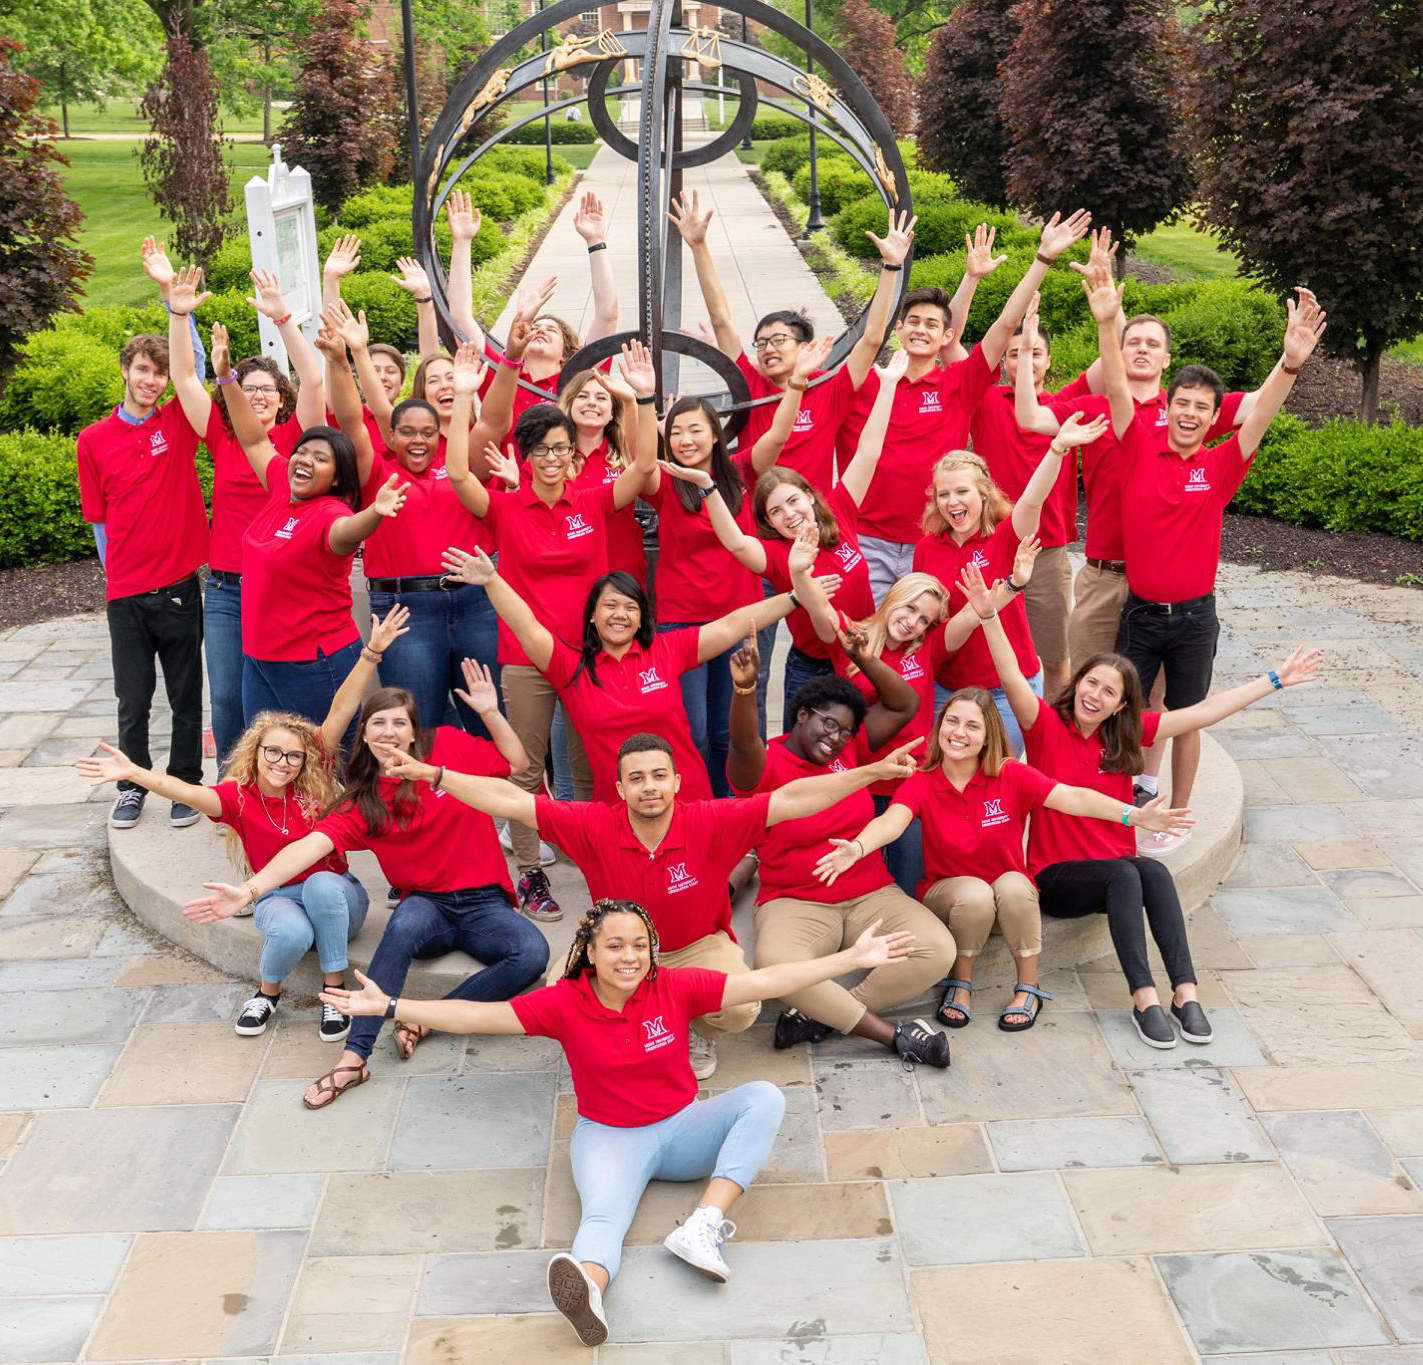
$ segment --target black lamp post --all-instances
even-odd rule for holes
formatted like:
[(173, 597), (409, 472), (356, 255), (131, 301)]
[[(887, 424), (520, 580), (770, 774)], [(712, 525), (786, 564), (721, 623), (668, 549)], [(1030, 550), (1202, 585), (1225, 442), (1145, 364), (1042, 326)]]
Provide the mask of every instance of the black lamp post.
[[(552, 149), (551, 124), (546, 112), (544, 119), (544, 138), (546, 158), (546, 183), (552, 185), (555, 180)], [(542, 100), (546, 111), (549, 105), (549, 78), (545, 76), (542, 82)], [(540, 52), (548, 52), (547, 29), (540, 31)], [(538, 0), (538, 9), (541, 14), (545, 7), (544, 0)]]
[[(809, 148), (810, 179), (807, 222), (804, 231), (804, 238), (808, 239), (811, 234), (824, 229), (825, 224), (822, 218), (818, 185), (817, 135), (813, 122), (810, 127)], [(805, 28), (812, 32), (812, 0), (805, 0)], [(806, 67), (807, 76), (813, 75), (814, 63), (807, 48)]]
[(419, 173), (420, 149), (420, 132), (413, 25), (412, 0), (401, 0), (404, 80), (406, 84), (408, 131), (412, 182)]
[[(748, 35), (747, 18), (744, 12), (741, 16), (741, 41), (743, 46), (748, 45)], [(741, 143), (741, 148), (748, 151), (753, 149), (753, 145), (750, 126), (748, 126)]]

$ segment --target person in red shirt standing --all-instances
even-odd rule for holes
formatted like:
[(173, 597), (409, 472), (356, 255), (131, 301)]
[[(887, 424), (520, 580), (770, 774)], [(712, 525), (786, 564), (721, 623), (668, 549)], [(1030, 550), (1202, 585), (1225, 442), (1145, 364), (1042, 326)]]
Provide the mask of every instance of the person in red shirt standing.
[[(905, 775), (913, 769), (905, 747), (881, 762), (850, 771), (806, 778), (749, 799), (683, 803), (677, 799), (680, 782), (669, 741), (657, 734), (638, 734), (622, 742), (618, 758), (618, 790), (622, 804), (558, 802), (476, 774), (445, 772), (441, 783), (452, 795), (493, 817), (521, 822), (557, 844), (581, 868), (594, 901), (618, 892), (646, 907), (663, 943), (663, 961), (670, 966), (697, 966), (734, 974), (748, 971), (732, 931), (727, 879), (748, 849), (763, 839), (768, 826), (813, 815), (875, 781)], [(741, 1032), (753, 1024), (760, 1007), (749, 1005), (697, 1015), (689, 1042), (694, 1076), (703, 1081), (716, 1070), (715, 1038), (725, 1032)], [(438, 775), (430, 764), (411, 761), (392, 770), (416, 781), (430, 781)]]
[[(207, 514), (194, 462), (198, 442), (177, 401), (159, 404), (169, 380), (170, 352), (164, 338), (142, 333), (127, 341), (118, 357), (125, 395), (109, 416), (83, 429), (76, 442), (77, 470), (83, 520), (106, 528), (106, 615), (110, 635), (120, 748), (142, 768), (150, 768), (149, 720), (156, 681), (155, 659), (161, 664), (172, 717), (168, 773), (192, 785), (202, 778), (202, 612), (197, 570), (209, 557)], [(115, 829), (137, 825), (147, 793), (142, 786), (123, 778), (109, 820)], [(191, 826), (201, 817), (198, 811), (178, 800), (169, 813), (173, 826)]]
[[(1133, 660), (1148, 696), (1160, 670), (1165, 676), (1165, 707), (1170, 710), (1193, 706), (1209, 692), (1219, 630), (1214, 593), (1219, 561), (1224, 511), (1247, 474), (1258, 445), (1325, 330), (1325, 314), (1311, 294), (1287, 301), (1288, 317), (1281, 358), (1259, 391), (1236, 435), (1214, 448), (1204, 444), (1222, 409), (1223, 385), (1212, 369), (1189, 365), (1176, 374), (1167, 393), (1167, 425), (1156, 429), (1139, 420), (1114, 322), (1122, 294), (1105, 267), (1096, 267), (1083, 283), (1098, 327), (1104, 381), (1123, 468), (1123, 517), (1127, 594), (1116, 643), (1116, 651)], [(1172, 799), (1180, 804), (1188, 803), (1199, 762), (1199, 732), (1192, 730), (1177, 737), (1172, 748)], [(1152, 839), (1142, 851), (1161, 857), (1185, 841), (1180, 836)]]
[[(403, 890), (370, 963), (371, 978), (392, 995), (400, 991), (411, 963), (461, 949), (484, 965), (445, 998), (464, 1000), (508, 1000), (540, 978), (549, 960), (545, 936), (513, 909), (514, 893), (493, 823), (443, 791), (440, 779), (449, 765), (501, 778), (527, 760), (517, 737), (499, 712), (491, 678), (475, 669), (471, 672), (468, 698), (495, 739), (492, 744), (445, 725), (424, 731), (411, 694), (396, 688), (379, 688), (365, 700), (341, 798), (307, 836), (285, 847), (241, 886), (206, 882), (207, 896), (188, 903), (184, 913), (203, 922), (240, 913), (324, 857), (366, 847), (376, 855), (386, 879)], [(355, 1025), (334, 1068), (312, 1084), (303, 1097), (306, 1108), (321, 1109), (370, 1077), (368, 1062), (383, 1021), (364, 1018)], [(403, 1022), (396, 1028), (396, 1051), (407, 1060), (429, 1029)], [(403, 765), (429, 759), (429, 782), (410, 781)]]
[[(1043, 704), (1025, 683), (999, 621), (989, 616), (982, 627), (1026, 737), (1029, 762), (1051, 779), (1095, 790), (1121, 804), (1123, 825), (1067, 818), (1046, 807), (1033, 814), (1026, 853), (1029, 870), (1038, 885), (1042, 912), (1064, 918), (1104, 912), (1132, 999), (1134, 1025), (1144, 1043), (1163, 1050), (1175, 1046), (1175, 1033), (1160, 1003), (1149, 964), (1143, 920), (1148, 924), (1172, 985), (1171, 1012), (1188, 1042), (1209, 1043), (1213, 1031), (1199, 1003), (1184, 918), (1171, 873), (1161, 862), (1137, 856), (1137, 839), (1131, 829), (1132, 777), (1143, 765), (1143, 745), (1205, 728), (1285, 687), (1314, 682), (1321, 656), (1297, 647), (1279, 668), (1259, 679), (1213, 696), (1191, 707), (1163, 713), (1146, 712), (1140, 680), (1132, 661), (1110, 651), (1080, 662), (1069, 685), (1055, 704)], [(966, 570), (965, 590), (986, 616), (991, 611), (980, 580)]]
[(622, 1244), (649, 1180), (688, 1181), (710, 1178), (693, 1212), (663, 1240), (666, 1249), (708, 1277), (724, 1284), (731, 1276), (722, 1249), (736, 1227), (725, 1216), (755, 1178), (770, 1153), (784, 1110), (784, 1097), (770, 1082), (754, 1081), (700, 1101), (683, 1042), (696, 1016), (757, 1006), (764, 999), (788, 996), (850, 971), (891, 969), (913, 951), (912, 935), (878, 932), (873, 924), (848, 948), (826, 957), (736, 974), (666, 965), (651, 916), (634, 900), (598, 899), (581, 922), (562, 974), (555, 984), (505, 1003), (425, 1002), (392, 997), (364, 976), (360, 992), (326, 991), (322, 1000), (345, 1012), (458, 1033), (520, 1034), (557, 1039), (567, 1056), (579, 1115), (569, 1153), (582, 1214), (571, 1252), (553, 1255), (547, 1272), (550, 1295), (586, 1347), (600, 1345), (609, 1333), (601, 1298), (619, 1269)]
[(902, 833), (916, 815), (923, 824), (926, 873), (919, 899), (948, 923), (959, 951), (938, 1018), (950, 1027), (964, 1027), (972, 1017), (969, 1003), (975, 962), (996, 921), (1017, 967), (1014, 994), (999, 1016), (999, 1028), (1012, 1033), (1032, 1028), (1049, 994), (1038, 985), (1038, 960), (1041, 949), (1040, 898), (1023, 857), (1028, 815), (1044, 806), (1070, 815), (1101, 820), (1128, 819), (1144, 828), (1173, 828), (1184, 823), (1187, 812), (1123, 806), (1097, 791), (1060, 784), (1008, 756), (1005, 733), (997, 708), (984, 689), (970, 686), (955, 693), (943, 708), (922, 769), (900, 787), (889, 808), (849, 840), (833, 839), (816, 872), (830, 886), (862, 859)]

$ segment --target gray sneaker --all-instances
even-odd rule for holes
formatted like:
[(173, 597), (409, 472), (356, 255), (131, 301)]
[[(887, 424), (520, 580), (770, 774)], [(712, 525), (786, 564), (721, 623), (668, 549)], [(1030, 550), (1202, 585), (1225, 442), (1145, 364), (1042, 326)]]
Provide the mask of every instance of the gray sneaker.
[(170, 825), (175, 828), (184, 828), (196, 824), (201, 818), (200, 812), (185, 803), (174, 801), (172, 805), (170, 815)]
[(121, 790), (111, 810), (109, 822), (112, 827), (119, 829), (131, 828), (137, 825), (148, 793), (144, 788), (132, 787)]

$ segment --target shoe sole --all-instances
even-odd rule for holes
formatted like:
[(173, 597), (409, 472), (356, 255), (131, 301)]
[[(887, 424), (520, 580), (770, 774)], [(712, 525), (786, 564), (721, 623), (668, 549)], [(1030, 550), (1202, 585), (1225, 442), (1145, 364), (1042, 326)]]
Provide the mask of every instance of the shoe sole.
[(727, 1283), (729, 1279), (729, 1271), (710, 1268), (692, 1259), (690, 1255), (674, 1243), (675, 1232), (665, 1239), (663, 1244), (665, 1248), (685, 1264), (717, 1283)]
[(234, 1025), (235, 1032), (240, 1036), (247, 1037), (252, 1037), (259, 1036), (265, 1032), (270, 1021), (267, 1021), (256, 1027), (248, 1026), (243, 1026), (239, 1024)]
[(1149, 847), (1139, 847), (1137, 851), (1140, 856), (1145, 856), (1159, 859), (1168, 857), (1186, 846), (1190, 842), (1189, 837), (1175, 844), (1172, 848), (1162, 851), (1157, 851)]
[(184, 828), (193, 826), (202, 818), (200, 813), (196, 813), (190, 818), (174, 819), (170, 818), (170, 826), (173, 828)]
[(1187, 1032), (1178, 1020), (1174, 1020), (1176, 1028), (1184, 1040), (1195, 1045), (1206, 1045), (1213, 1041), (1213, 1034), (1199, 1035)]
[(537, 922), (548, 923), (561, 921), (564, 917), (564, 913), (561, 909), (555, 912), (537, 912), (526, 909), (521, 911), (527, 918)]
[(1143, 1043), (1157, 1050), (1173, 1050), (1177, 1044), (1174, 1035), (1169, 1042), (1161, 1041), (1152, 1038), (1145, 1033), (1134, 1018), (1133, 1025), (1139, 1037)]
[(570, 1260), (551, 1260), (546, 1274), (550, 1296), (556, 1308), (565, 1316), (583, 1345), (590, 1347), (601, 1345), (607, 1340), (608, 1329), (592, 1308), (586, 1279), (580, 1269)]
[(318, 1028), (318, 1036), (320, 1041), (328, 1043), (335, 1043), (344, 1041), (348, 1036), (350, 1032), (349, 1024), (343, 1032), (336, 1034), (332, 1034), (322, 1033)]
[(693, 1070), (694, 1079), (701, 1081), (707, 1080), (714, 1076), (718, 1067), (714, 1064), (709, 1068), (704, 1068), (700, 1070), (694, 1067)]
[(110, 817), (109, 823), (112, 828), (119, 829), (129, 829), (135, 827), (139, 822), (139, 816), (132, 819), (118, 819)]

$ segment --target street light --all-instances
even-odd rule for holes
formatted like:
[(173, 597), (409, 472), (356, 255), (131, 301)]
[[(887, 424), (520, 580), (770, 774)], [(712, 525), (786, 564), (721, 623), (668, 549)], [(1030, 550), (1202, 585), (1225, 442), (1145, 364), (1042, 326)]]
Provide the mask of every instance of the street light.
[[(555, 180), (552, 149), (551, 124), (547, 111), (549, 104), (549, 87), (547, 74), (542, 83), (542, 99), (545, 110), (544, 123), (544, 136), (546, 159), (546, 184), (552, 185)], [(540, 51), (547, 53), (547, 28), (540, 31)], [(542, 13), (545, 6), (545, 0), (538, 0), (538, 11)]]
[[(741, 19), (741, 41), (744, 47), (748, 45), (748, 39), (747, 16), (742, 12)], [(741, 142), (741, 148), (749, 151), (753, 149), (750, 124), (748, 126)]]
[[(809, 188), (808, 213), (803, 239), (808, 239), (812, 233), (823, 230), (825, 226), (821, 213), (820, 199), (818, 185), (817, 136), (813, 120), (810, 126), (809, 153), (810, 183)], [(805, 27), (808, 32), (813, 32), (812, 21), (812, 0), (805, 0)], [(809, 46), (806, 52), (806, 71), (808, 77), (813, 75), (814, 65)], [(812, 121), (815, 116), (811, 108)]]
[(420, 149), (420, 130), (413, 27), (412, 0), (402, 0), (402, 32), (404, 76), (406, 87), (408, 132), (412, 183), (419, 173)]

